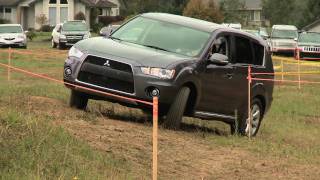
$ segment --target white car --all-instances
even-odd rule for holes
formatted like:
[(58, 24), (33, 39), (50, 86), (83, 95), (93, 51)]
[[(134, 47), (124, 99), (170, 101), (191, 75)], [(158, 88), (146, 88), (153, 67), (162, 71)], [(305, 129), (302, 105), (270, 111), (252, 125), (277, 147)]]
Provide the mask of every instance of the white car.
[(59, 47), (57, 48), (62, 49), (67, 46), (72, 46), (78, 42), (84, 39), (87, 39), (91, 37), (91, 34), (88, 28), (88, 27), (84, 21), (80, 21), (74, 20), (76, 21), (67, 21), (64, 23), (59, 24), (53, 29), (52, 36), (52, 47), (54, 48)]
[(22, 26), (19, 24), (1, 24), (0, 27), (0, 47), (16, 47), (27, 48), (27, 38), (25, 33), (23, 30)]

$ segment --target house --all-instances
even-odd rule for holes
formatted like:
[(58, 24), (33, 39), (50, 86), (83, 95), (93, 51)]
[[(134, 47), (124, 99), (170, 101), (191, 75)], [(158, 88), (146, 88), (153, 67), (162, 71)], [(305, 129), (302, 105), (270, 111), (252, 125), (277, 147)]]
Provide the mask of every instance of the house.
[(244, 8), (240, 10), (244, 12), (245, 12), (246, 15), (245, 26), (258, 27), (265, 26), (269, 26), (270, 24), (268, 20), (266, 20), (263, 14), (262, 0), (244, 0)]
[(320, 33), (320, 19), (317, 20), (308, 25), (303, 28), (304, 31), (313, 32), (315, 32)]
[(63, 22), (67, 20), (73, 20), (75, 15), (80, 12), (84, 13), (86, 18), (87, 24), (90, 24), (90, 15), (93, 8), (98, 8), (101, 16), (118, 16), (120, 13), (121, 0), (0, 0), (0, 19), (4, 19), (8, 20), (12, 23), (17, 23), (21, 24), (26, 29), (32, 28), (39, 29), (41, 25), (36, 21), (37, 17), (44, 16), (46, 17), (50, 26), (54, 26), (59, 23)]

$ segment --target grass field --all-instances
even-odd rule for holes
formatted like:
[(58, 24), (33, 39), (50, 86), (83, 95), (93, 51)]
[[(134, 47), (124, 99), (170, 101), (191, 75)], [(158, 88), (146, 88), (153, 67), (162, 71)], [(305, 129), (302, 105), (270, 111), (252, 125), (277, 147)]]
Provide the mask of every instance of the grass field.
[[(151, 135), (152, 129), (150, 121), (140, 110), (126, 108), (119, 105), (106, 102), (90, 101), (88, 110), (84, 112), (68, 108), (69, 91), (62, 85), (45, 80), (33, 78), (20, 73), (12, 72), (10, 81), (7, 80), (7, 69), (0, 67), (0, 179), (151, 179), (151, 154), (152, 146)], [(320, 115), (319, 110), (320, 104), (319, 85), (303, 85), (299, 90), (297, 84), (280, 84), (275, 87), (274, 102), (262, 125), (261, 130), (256, 138), (249, 140), (243, 137), (231, 136), (227, 125), (218, 122), (202, 121), (185, 117), (183, 130), (177, 132), (166, 130), (161, 128), (159, 132), (159, 179), (316, 179), (320, 176)], [(35, 55), (13, 53), (12, 65), (62, 80), (63, 63), (68, 51), (51, 50), (47, 35), (43, 34), (37, 37), (34, 42), (30, 42), (28, 50), (18, 50), (19, 52), (34, 53)], [(303, 65), (301, 71), (320, 71), (320, 67)], [(320, 81), (319, 75), (305, 75), (301, 78), (307, 80)], [(285, 64), (285, 71), (296, 71), (298, 67), (294, 64)], [(8, 54), (0, 51), (0, 63), (7, 63)], [(297, 77), (288, 76), (284, 79), (297, 79)], [(280, 62), (276, 60), (275, 65), (279, 66)]]

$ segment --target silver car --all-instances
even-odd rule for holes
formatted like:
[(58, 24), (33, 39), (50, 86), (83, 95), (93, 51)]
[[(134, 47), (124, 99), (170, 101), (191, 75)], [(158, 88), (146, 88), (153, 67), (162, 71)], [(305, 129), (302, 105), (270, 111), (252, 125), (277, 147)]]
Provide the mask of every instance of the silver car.
[(296, 27), (295, 26), (287, 25), (274, 25), (272, 29), (271, 37), (270, 39), (273, 53), (289, 53), (293, 55), (294, 54), (297, 43), (298, 35), (298, 31)]
[(0, 47), (16, 47), (27, 48), (27, 38), (25, 33), (23, 30), (23, 29), (20, 24), (4, 24), (0, 25)]

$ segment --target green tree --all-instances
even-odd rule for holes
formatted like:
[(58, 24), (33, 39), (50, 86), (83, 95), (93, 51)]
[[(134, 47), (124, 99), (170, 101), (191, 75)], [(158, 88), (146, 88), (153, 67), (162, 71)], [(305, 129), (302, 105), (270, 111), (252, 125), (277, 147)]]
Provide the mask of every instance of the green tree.
[(183, 15), (199, 19), (201, 19), (213, 22), (220, 23), (222, 22), (223, 18), (223, 17), (220, 11), (216, 6), (213, 0), (209, 0), (208, 2), (205, 2), (201, 0), (190, 0), (183, 12)]
[(240, 0), (221, 0), (219, 4), (220, 10), (221, 11), (224, 18), (223, 22), (224, 21), (226, 23), (243, 23), (246, 19), (246, 15), (244, 11), (240, 11), (243, 9), (244, 9), (245, 5), (244, 1)]
[(299, 26), (302, 27), (303, 27), (315, 21), (320, 18), (320, 1), (318, 0), (307, 0), (305, 6), (304, 10), (301, 16), (302, 18), (300, 19)]
[(295, 18), (295, 14), (297, 9), (296, 2), (296, 0), (263, 0), (263, 11), (266, 18), (270, 20), (271, 24), (290, 24), (295, 25), (297, 24), (299, 20)]

